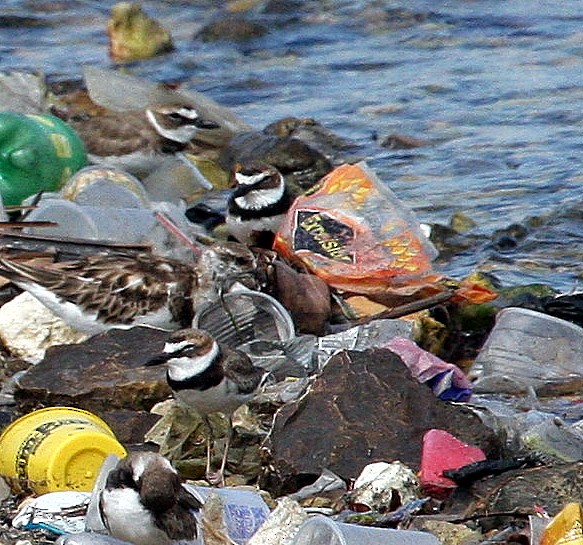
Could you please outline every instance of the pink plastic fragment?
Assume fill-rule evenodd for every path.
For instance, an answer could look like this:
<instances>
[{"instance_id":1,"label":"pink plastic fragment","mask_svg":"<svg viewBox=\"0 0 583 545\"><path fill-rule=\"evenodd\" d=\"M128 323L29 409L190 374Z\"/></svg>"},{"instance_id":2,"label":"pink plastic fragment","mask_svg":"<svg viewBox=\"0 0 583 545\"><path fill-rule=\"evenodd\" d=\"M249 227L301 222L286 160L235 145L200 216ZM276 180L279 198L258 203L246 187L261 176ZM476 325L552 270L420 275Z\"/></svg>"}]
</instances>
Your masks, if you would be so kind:
<instances>
[{"instance_id":1,"label":"pink plastic fragment","mask_svg":"<svg viewBox=\"0 0 583 545\"><path fill-rule=\"evenodd\" d=\"M446 499L457 486L453 480L443 476L443 470L458 469L471 463L487 459L484 453L480 448L465 444L444 430L433 429L426 432L423 439L423 443L420 476L420 484L423 491L434 498L442 500Z\"/></svg>"},{"instance_id":2,"label":"pink plastic fragment","mask_svg":"<svg viewBox=\"0 0 583 545\"><path fill-rule=\"evenodd\" d=\"M443 400L456 401L468 401L472 393L472 385L463 372L456 365L445 362L436 356L420 348L416 343L409 339L400 337L394 337L383 346L398 355L416 380L431 387L436 396Z\"/></svg>"}]
</instances>

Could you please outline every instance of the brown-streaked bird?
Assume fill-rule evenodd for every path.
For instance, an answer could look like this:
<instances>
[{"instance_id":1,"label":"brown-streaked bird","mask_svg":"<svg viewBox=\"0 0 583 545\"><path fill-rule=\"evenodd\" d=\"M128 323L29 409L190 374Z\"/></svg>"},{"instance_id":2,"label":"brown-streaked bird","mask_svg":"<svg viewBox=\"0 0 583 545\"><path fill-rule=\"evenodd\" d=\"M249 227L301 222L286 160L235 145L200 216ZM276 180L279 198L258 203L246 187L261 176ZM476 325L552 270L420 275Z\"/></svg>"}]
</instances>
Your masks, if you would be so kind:
<instances>
[{"instance_id":1,"label":"brown-streaked bird","mask_svg":"<svg viewBox=\"0 0 583 545\"><path fill-rule=\"evenodd\" d=\"M191 326L194 314L199 306L216 300L237 281L253 288L256 260L254 254L245 246L237 243L221 242L206 248L196 263L191 264L147 253L137 254L113 254L88 256L78 260L52 264L41 267L0 257L0 274L28 292L75 329L91 334L96 334L112 328L127 328L140 325L172 330Z\"/></svg>"}]
</instances>

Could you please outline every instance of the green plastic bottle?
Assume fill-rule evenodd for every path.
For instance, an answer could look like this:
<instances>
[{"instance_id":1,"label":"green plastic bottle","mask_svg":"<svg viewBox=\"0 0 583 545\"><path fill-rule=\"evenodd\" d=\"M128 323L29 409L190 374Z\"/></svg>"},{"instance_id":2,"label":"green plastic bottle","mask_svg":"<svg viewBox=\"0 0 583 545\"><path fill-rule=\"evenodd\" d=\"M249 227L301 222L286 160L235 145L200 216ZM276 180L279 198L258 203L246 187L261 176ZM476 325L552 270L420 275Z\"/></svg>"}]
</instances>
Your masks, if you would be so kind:
<instances>
[{"instance_id":1,"label":"green plastic bottle","mask_svg":"<svg viewBox=\"0 0 583 545\"><path fill-rule=\"evenodd\" d=\"M42 191L56 191L70 178L72 174L87 164L87 159L84 144L75 131L59 118L48 114L34 115L3 111L0 115L0 193L5 206L19 205L27 197Z\"/></svg>"}]
</instances>

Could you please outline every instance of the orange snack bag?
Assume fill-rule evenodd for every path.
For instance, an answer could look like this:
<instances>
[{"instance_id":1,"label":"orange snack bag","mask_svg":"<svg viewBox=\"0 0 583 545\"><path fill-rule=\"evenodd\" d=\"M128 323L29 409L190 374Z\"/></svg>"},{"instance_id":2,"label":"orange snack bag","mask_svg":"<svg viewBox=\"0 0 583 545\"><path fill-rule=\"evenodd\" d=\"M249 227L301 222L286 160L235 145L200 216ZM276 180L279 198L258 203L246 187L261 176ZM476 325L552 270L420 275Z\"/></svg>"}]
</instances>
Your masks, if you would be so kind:
<instances>
[{"instance_id":1,"label":"orange snack bag","mask_svg":"<svg viewBox=\"0 0 583 545\"><path fill-rule=\"evenodd\" d=\"M309 270L326 281L331 287L357 293L382 293L391 286L418 283L420 279L432 273L432 261L438 253L422 232L413 213L402 205L392 191L381 183L375 174L363 162L355 165L342 165L323 178L315 191L297 198L280 227L275 240L274 249L291 261L305 265Z\"/></svg>"}]
</instances>

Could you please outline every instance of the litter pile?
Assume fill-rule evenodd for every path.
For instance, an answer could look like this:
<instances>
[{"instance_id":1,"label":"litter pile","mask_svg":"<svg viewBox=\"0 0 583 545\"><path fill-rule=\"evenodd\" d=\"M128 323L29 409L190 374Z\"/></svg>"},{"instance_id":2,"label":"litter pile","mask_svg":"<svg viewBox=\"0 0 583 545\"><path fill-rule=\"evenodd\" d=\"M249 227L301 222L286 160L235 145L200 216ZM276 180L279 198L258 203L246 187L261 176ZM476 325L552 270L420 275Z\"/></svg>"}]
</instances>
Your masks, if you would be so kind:
<instances>
[{"instance_id":1,"label":"litter pile","mask_svg":"<svg viewBox=\"0 0 583 545\"><path fill-rule=\"evenodd\" d=\"M0 273L3 278L0 336L6 351L1 399L0 473L6 482L0 542L57 542L69 545L184 542L212 544L403 543L526 543L550 545L583 543L583 422L581 411L583 329L572 322L503 302L491 285L473 278L452 279L434 270L435 249L428 226L422 225L364 162L347 158L353 149L312 120L287 119L257 132L212 100L190 91L172 89L118 73L88 69L84 89L65 95L48 94L32 109L0 112L0 191L4 204L0 236ZM8 106L43 82L23 75L5 75L0 87ZM466 359L442 360L457 342L466 338ZM123 140L126 125L139 142Z\"/></svg>"}]
</instances>

